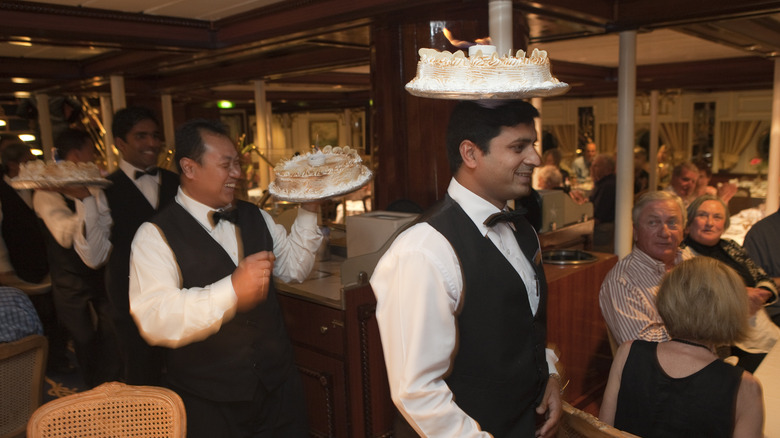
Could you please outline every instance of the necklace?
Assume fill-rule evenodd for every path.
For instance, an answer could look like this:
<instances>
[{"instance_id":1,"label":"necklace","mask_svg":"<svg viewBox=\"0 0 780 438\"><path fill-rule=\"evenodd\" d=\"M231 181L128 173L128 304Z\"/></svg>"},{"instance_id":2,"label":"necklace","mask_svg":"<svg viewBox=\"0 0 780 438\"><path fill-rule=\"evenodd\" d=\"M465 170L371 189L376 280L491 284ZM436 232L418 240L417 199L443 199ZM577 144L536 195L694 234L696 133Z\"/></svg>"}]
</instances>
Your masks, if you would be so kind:
<instances>
[{"instance_id":1,"label":"necklace","mask_svg":"<svg viewBox=\"0 0 780 438\"><path fill-rule=\"evenodd\" d=\"M711 352L713 352L711 348L705 345L683 339L676 338L672 338L671 341L677 342L689 345L703 348Z\"/></svg>"}]
</instances>

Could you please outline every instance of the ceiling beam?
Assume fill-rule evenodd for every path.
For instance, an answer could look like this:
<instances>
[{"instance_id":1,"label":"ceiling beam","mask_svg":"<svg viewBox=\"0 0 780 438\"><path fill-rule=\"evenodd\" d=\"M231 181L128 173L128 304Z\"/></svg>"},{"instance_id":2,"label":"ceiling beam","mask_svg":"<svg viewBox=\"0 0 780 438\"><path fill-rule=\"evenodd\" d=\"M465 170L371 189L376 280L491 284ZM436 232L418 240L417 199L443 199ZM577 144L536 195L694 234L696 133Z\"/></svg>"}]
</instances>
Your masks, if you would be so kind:
<instances>
[{"instance_id":1,"label":"ceiling beam","mask_svg":"<svg viewBox=\"0 0 780 438\"><path fill-rule=\"evenodd\" d=\"M0 37L28 37L36 41L60 44L67 41L71 45L89 45L107 47L133 47L138 48L155 47L205 49L214 47L214 34L210 27L210 23L205 21L119 12L81 7L73 7L23 1L3 0L0 4Z\"/></svg>"}]
</instances>

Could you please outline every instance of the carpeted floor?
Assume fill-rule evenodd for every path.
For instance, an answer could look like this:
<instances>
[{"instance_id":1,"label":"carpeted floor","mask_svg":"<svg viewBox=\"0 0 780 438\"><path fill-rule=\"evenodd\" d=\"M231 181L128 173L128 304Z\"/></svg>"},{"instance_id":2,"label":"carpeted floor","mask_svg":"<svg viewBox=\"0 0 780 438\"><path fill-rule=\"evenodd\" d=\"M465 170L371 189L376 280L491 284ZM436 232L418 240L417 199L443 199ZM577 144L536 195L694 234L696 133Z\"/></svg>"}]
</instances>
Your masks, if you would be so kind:
<instances>
[{"instance_id":1,"label":"carpeted floor","mask_svg":"<svg viewBox=\"0 0 780 438\"><path fill-rule=\"evenodd\" d=\"M53 369L47 369L44 385L44 390L43 401L44 403L52 400L86 390L87 388L83 380L79 369L76 367L68 371L60 371ZM75 365L76 359L72 352L68 350L68 356L71 363Z\"/></svg>"}]
</instances>

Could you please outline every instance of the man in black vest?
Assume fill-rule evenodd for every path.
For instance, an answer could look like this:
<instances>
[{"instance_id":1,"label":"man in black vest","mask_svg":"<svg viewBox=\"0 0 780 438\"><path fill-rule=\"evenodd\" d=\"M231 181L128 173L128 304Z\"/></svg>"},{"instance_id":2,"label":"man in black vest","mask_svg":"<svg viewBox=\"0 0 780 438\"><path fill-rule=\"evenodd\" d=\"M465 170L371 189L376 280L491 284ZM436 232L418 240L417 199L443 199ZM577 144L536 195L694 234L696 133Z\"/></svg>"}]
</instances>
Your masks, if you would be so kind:
<instances>
[{"instance_id":1,"label":"man in black vest","mask_svg":"<svg viewBox=\"0 0 780 438\"><path fill-rule=\"evenodd\" d=\"M15 189L10 185L12 178L17 177L21 164L35 159L27 145L19 141L10 141L0 152L2 159L3 178L0 182L0 233L3 237L0 241L0 284L16 287L26 292L30 297L40 318L46 336L49 342L47 370L67 373L75 370L66 355L67 333L57 320L52 294L45 240L41 224L33 209L32 199L33 189Z\"/></svg>"},{"instance_id":2,"label":"man in black vest","mask_svg":"<svg viewBox=\"0 0 780 438\"><path fill-rule=\"evenodd\" d=\"M129 312L128 287L130 248L133 237L141 224L149 220L154 214L173 200L179 183L178 175L170 171L157 168L158 158L163 148L157 119L149 109L141 107L127 107L116 112L113 119L112 128L115 144L122 154L118 169L107 177L113 184L105 190L113 222L110 238L113 248L106 269L106 286L112 306L112 314L118 335L124 368L123 373L127 383L137 385L159 385L162 368L162 351L148 345L141 336Z\"/></svg>"},{"instance_id":3,"label":"man in black vest","mask_svg":"<svg viewBox=\"0 0 780 438\"><path fill-rule=\"evenodd\" d=\"M187 428L189 437L307 437L306 416L301 383L293 362L292 349L283 321L273 282L274 276L286 281L302 281L309 275L322 237L317 225L316 204L303 204L289 234L266 213L252 204L234 199L235 186L241 177L240 158L222 123L194 119L180 128L176 135L175 161L179 169L181 185L174 202L140 227L132 243L129 298L131 311L144 338L151 344L165 346L165 382L183 398L187 412Z\"/></svg>"},{"instance_id":4,"label":"man in black vest","mask_svg":"<svg viewBox=\"0 0 780 438\"><path fill-rule=\"evenodd\" d=\"M376 267L370 283L378 300L377 315L393 401L403 417L396 428L397 436L477 437L554 437L561 412L560 387L554 365L556 355L545 349L547 291L537 235L524 216L508 213L507 202L529 194L533 168L540 164L540 157L534 149L536 108L522 101L494 102L459 102L451 115L447 135L447 153L453 177L444 199L425 213L416 223L398 237Z\"/></svg>"},{"instance_id":5,"label":"man in black vest","mask_svg":"<svg viewBox=\"0 0 780 438\"><path fill-rule=\"evenodd\" d=\"M98 187L70 186L53 190L36 189L33 199L34 209L45 225L44 232L52 284L52 290L57 316L73 338L75 352L84 381L89 388L105 382L117 380L120 376L121 364L119 360L116 335L110 315L110 308L105 289L103 264L112 248L108 239L111 220L104 194ZM93 141L87 132L74 129L65 129L55 141L59 157L66 161L77 163L94 162L96 150Z\"/></svg>"}]
</instances>

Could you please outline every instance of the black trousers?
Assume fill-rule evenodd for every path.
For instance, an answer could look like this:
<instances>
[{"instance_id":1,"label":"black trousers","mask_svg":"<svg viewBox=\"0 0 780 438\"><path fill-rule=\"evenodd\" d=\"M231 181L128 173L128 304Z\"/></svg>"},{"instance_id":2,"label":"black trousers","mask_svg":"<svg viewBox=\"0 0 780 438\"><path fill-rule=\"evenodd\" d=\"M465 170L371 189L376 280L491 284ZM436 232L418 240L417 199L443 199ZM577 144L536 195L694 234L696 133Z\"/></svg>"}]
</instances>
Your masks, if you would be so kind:
<instances>
[{"instance_id":1,"label":"black trousers","mask_svg":"<svg viewBox=\"0 0 780 438\"><path fill-rule=\"evenodd\" d=\"M219 402L202 398L175 387L171 387L183 400L187 415L187 438L287 438L308 437L308 426L303 388L297 369L293 365L289 376L284 383L268 391L261 383L257 386L253 401Z\"/></svg>"},{"instance_id":2,"label":"black trousers","mask_svg":"<svg viewBox=\"0 0 780 438\"><path fill-rule=\"evenodd\" d=\"M121 364L114 327L110 315L110 307L103 286L102 275L91 280L82 283L80 287L68 287L66 283L58 283L54 277L52 292L58 320L67 330L72 338L77 359L84 382L90 388L106 382L120 380Z\"/></svg>"}]
</instances>

